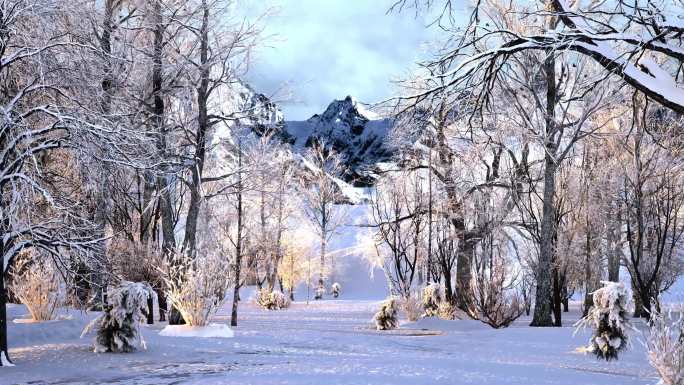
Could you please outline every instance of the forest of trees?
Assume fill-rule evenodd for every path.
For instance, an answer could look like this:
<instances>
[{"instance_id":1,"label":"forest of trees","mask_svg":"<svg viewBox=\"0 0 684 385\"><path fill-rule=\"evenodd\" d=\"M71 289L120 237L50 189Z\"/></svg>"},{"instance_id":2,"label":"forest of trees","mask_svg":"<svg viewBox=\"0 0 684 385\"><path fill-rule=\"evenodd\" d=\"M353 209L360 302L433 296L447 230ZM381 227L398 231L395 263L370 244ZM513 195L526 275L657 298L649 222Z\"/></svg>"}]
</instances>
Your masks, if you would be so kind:
<instances>
[{"instance_id":1,"label":"forest of trees","mask_svg":"<svg viewBox=\"0 0 684 385\"><path fill-rule=\"evenodd\" d=\"M367 216L354 222L348 215L344 159L322 139L297 153L279 134L282 126L258 123L262 109L244 101L245 79L253 53L263 40L263 19L246 20L234 14L239 3L217 0L0 0L0 233L3 273L0 282L0 353L8 357L6 302L27 302L35 290L63 291L65 304L99 311L107 305L107 291L123 281L145 282L156 292L158 315L151 295L147 319L201 325L228 297L232 302L231 326L237 325L241 286L255 285L266 294L281 291L293 301L295 288L303 282L317 300L330 291L337 269L331 242L343 226L355 223L359 233L356 247L373 266L383 269L389 290L404 311L411 312L426 287L438 282L444 291L445 312L478 319L494 327L505 327L525 313L532 314L531 326L561 326L571 296L581 293L587 315L602 281L624 282L633 294L633 317L649 318L660 310L660 296L684 274L684 154L683 21L677 12L684 5L676 1L475 1L467 15L454 16L458 4L449 0L400 0L389 11L433 14L447 38L418 69L400 83L395 97L375 107L392 120L393 164L379 171L365 201ZM46 280L57 284L39 289L29 283Z\"/></svg>"}]
</instances>

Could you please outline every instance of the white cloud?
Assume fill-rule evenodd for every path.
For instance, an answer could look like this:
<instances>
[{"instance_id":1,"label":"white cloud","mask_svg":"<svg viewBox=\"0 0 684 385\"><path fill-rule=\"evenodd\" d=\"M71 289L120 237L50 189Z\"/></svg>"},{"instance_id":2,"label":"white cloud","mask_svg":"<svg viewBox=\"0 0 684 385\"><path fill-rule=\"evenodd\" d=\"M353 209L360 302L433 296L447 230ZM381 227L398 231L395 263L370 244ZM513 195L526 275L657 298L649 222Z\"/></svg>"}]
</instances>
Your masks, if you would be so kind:
<instances>
[{"instance_id":1,"label":"white cloud","mask_svg":"<svg viewBox=\"0 0 684 385\"><path fill-rule=\"evenodd\" d=\"M425 17L418 17L411 11L387 14L388 9L395 0L280 0L272 2L279 11L266 22L266 35L275 35L267 44L272 48L261 48L250 73L248 79L258 90L271 95L284 83L288 83L293 95L289 103L282 103L287 120L305 119L315 113L319 113L334 99L340 99L350 94L364 102L375 102L394 95L391 80L402 76L424 55L423 43L434 37L436 30L424 28L427 23ZM263 10L263 0L244 0L249 12L255 13Z\"/></svg>"}]
</instances>

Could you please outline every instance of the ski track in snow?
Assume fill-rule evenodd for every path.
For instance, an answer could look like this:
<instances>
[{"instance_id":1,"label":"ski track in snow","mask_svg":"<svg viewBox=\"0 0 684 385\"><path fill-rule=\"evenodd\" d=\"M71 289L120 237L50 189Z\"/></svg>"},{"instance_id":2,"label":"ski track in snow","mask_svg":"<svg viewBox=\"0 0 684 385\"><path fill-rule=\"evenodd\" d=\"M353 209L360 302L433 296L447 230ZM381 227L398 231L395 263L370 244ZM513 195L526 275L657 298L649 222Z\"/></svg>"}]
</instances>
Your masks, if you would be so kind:
<instances>
[{"instance_id":1,"label":"ski track in snow","mask_svg":"<svg viewBox=\"0 0 684 385\"><path fill-rule=\"evenodd\" d=\"M265 311L246 301L242 303L239 324L232 339L163 337L157 334L166 324L142 327L149 349L131 354L94 354L90 349L91 338L78 339L80 328L96 314L72 313L74 319L41 324L9 324L10 354L17 367L0 369L0 383L5 384L388 384L560 384L574 385L605 384L655 384L654 372L649 368L642 348L635 336L632 349L621 356L619 361L606 363L573 351L587 341L589 331L579 333L573 338L573 328L528 328L528 319L521 320L508 329L496 330L481 326L477 321L433 321L403 326L414 329L379 333L370 328L372 316L378 305L378 301L360 300L327 300L307 305L299 301L285 311ZM225 305L212 322L228 323L230 309ZM10 319L24 316L22 306L11 306ZM578 313L566 314L566 325L572 325Z\"/></svg>"}]
</instances>

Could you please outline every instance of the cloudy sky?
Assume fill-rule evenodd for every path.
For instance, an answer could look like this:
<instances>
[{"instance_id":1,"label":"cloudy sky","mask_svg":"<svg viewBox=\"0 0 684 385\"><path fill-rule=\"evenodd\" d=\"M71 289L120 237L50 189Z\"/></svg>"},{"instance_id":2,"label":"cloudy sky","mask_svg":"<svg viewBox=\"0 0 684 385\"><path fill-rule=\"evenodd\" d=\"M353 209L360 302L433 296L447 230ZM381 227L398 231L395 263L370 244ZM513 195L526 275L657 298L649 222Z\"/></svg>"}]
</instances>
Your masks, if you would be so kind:
<instances>
[{"instance_id":1,"label":"cloudy sky","mask_svg":"<svg viewBox=\"0 0 684 385\"><path fill-rule=\"evenodd\" d=\"M260 0L246 0L252 14L259 13L265 3L273 4L275 13L266 19L266 35L270 36L265 47L259 49L247 80L259 91L271 96L282 105L287 120L302 120L322 111L334 99L340 99L350 94L363 102L376 102L392 96L394 88L391 81L403 76L413 67L415 62L427 55L427 42L438 33L435 28L426 29L430 16L417 17L413 11L385 14L394 0L276 0L271 2Z\"/></svg>"}]
</instances>

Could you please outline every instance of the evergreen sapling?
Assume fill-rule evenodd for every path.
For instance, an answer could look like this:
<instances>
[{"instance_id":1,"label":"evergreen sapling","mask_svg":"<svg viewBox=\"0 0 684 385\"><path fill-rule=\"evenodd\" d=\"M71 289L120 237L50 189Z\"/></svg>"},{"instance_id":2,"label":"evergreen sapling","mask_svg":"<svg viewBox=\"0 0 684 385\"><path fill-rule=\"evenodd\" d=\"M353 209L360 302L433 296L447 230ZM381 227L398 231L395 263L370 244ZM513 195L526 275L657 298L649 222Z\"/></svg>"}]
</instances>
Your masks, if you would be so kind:
<instances>
[{"instance_id":1,"label":"evergreen sapling","mask_svg":"<svg viewBox=\"0 0 684 385\"><path fill-rule=\"evenodd\" d=\"M380 310L374 315L374 318L377 330L389 330L398 328L397 309L397 299L393 297L390 297L382 303Z\"/></svg>"},{"instance_id":2,"label":"evergreen sapling","mask_svg":"<svg viewBox=\"0 0 684 385\"><path fill-rule=\"evenodd\" d=\"M148 284L123 281L119 286L109 289L107 293L107 302L102 315L95 319L84 329L82 336L90 332L93 328L97 327L97 333L94 350L96 353L109 352L119 353L124 352L134 352L138 346L146 347L138 326L147 319L147 301L150 297L155 298L156 294Z\"/></svg>"},{"instance_id":3,"label":"evergreen sapling","mask_svg":"<svg viewBox=\"0 0 684 385\"><path fill-rule=\"evenodd\" d=\"M331 291L334 298L338 298L341 290L341 286L339 283L335 282L331 287Z\"/></svg>"},{"instance_id":4,"label":"evergreen sapling","mask_svg":"<svg viewBox=\"0 0 684 385\"><path fill-rule=\"evenodd\" d=\"M594 306L589 311L586 317L580 320L575 326L579 328L591 326L594 331L588 347L583 348L584 351L591 352L598 358L606 360L618 359L618 353L626 347L628 342L627 330L630 326L626 316L627 293L623 283L602 281L603 287L592 293Z\"/></svg>"}]
</instances>

